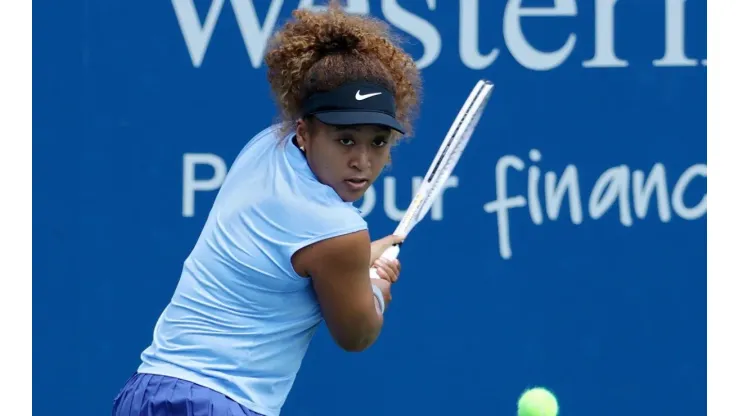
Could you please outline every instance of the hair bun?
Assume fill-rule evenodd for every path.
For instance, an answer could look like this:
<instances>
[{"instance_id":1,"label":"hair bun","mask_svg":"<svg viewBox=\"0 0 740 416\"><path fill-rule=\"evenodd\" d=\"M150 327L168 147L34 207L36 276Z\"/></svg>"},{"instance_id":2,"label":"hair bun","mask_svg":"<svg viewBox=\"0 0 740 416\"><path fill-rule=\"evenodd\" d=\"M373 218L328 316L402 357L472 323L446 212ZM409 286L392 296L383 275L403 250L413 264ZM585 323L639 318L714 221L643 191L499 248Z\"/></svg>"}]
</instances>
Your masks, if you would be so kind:
<instances>
[{"instance_id":1,"label":"hair bun","mask_svg":"<svg viewBox=\"0 0 740 416\"><path fill-rule=\"evenodd\" d=\"M339 54L350 53L356 50L361 40L351 32L335 32L318 37L314 46L316 51L321 55Z\"/></svg>"}]
</instances>

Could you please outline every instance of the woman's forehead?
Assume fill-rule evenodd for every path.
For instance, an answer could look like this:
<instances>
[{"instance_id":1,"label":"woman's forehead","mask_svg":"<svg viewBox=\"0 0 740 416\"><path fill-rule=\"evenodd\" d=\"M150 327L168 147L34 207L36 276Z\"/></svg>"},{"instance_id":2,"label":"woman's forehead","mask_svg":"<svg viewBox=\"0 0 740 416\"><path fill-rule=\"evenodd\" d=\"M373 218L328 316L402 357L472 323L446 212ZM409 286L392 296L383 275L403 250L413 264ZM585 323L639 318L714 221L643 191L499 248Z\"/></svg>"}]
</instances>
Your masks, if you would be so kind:
<instances>
[{"instance_id":1,"label":"woman's forehead","mask_svg":"<svg viewBox=\"0 0 740 416\"><path fill-rule=\"evenodd\" d=\"M385 135L390 134L391 130L390 128L384 126L372 125L350 125L346 126L330 126L331 130L337 133L348 133L360 135L374 136L381 135Z\"/></svg>"}]
</instances>

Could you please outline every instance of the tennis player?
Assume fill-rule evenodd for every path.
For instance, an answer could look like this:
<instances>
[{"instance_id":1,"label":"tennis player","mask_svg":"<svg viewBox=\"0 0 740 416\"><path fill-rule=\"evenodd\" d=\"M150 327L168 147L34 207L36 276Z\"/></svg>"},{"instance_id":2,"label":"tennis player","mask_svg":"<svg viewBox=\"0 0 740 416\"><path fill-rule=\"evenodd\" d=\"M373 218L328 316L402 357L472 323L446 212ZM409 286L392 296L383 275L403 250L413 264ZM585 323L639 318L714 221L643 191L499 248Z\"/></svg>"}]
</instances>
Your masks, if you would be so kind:
<instances>
[{"instance_id":1,"label":"tennis player","mask_svg":"<svg viewBox=\"0 0 740 416\"><path fill-rule=\"evenodd\" d=\"M334 3L327 12L295 11L292 20L276 34L266 56L269 80L283 119L252 138L236 158L220 190L200 236L186 260L176 291L155 325L152 344L141 353L141 364L114 400L113 415L253 415L279 416L312 337L323 319L336 343L346 351L361 352L374 343L383 325L383 312L391 300L391 284L397 281L401 269L399 262L380 259L382 251L403 239L392 235L371 243L366 223L352 203L360 199L388 162L392 144L409 133L420 90L420 76L412 58L389 36L386 24L377 20L345 13ZM376 266L381 279L369 279L369 267Z\"/></svg>"}]
</instances>

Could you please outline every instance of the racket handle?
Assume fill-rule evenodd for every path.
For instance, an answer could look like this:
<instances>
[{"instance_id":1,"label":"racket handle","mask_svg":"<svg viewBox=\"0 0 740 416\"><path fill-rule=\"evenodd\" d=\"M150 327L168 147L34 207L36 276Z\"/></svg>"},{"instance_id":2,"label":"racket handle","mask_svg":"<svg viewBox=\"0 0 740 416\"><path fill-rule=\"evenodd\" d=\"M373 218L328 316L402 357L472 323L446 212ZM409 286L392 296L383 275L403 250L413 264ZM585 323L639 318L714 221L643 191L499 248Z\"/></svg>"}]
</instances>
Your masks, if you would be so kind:
<instances>
[{"instance_id":1,"label":"racket handle","mask_svg":"<svg viewBox=\"0 0 740 416\"><path fill-rule=\"evenodd\" d=\"M393 245L384 251L381 257L390 260L395 260L398 256L400 252L400 245ZM378 279L380 278L375 267L370 268L370 277L373 279Z\"/></svg>"}]
</instances>

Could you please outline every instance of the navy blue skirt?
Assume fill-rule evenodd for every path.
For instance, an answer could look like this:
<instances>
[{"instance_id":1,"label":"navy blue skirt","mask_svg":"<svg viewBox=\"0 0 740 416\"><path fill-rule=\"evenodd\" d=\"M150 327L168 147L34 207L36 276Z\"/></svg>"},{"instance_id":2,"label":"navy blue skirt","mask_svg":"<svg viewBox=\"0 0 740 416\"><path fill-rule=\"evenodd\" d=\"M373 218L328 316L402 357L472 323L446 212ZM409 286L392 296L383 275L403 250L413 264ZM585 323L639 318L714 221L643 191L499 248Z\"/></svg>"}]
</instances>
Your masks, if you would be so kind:
<instances>
[{"instance_id":1,"label":"navy blue skirt","mask_svg":"<svg viewBox=\"0 0 740 416\"><path fill-rule=\"evenodd\" d=\"M112 412L112 416L258 416L263 416L240 405L226 396L210 389L184 380L165 376L137 373L130 378L115 399Z\"/></svg>"}]
</instances>

